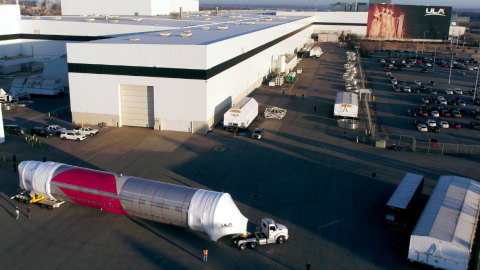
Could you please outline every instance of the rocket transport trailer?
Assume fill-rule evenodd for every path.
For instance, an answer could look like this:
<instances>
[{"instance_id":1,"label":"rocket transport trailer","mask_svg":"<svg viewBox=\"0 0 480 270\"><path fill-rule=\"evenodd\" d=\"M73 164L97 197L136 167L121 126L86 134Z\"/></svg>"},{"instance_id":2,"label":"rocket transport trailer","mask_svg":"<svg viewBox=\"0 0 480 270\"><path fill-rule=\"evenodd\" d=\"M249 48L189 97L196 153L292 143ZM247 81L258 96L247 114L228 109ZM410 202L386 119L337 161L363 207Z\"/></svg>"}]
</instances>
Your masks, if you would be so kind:
<instances>
[{"instance_id":1,"label":"rocket transport trailer","mask_svg":"<svg viewBox=\"0 0 480 270\"><path fill-rule=\"evenodd\" d=\"M258 104L254 98L246 97L242 99L229 110L224 114L224 128L227 129L232 128L247 129L248 127L254 120L258 114Z\"/></svg>"},{"instance_id":2,"label":"rocket transport trailer","mask_svg":"<svg viewBox=\"0 0 480 270\"><path fill-rule=\"evenodd\" d=\"M402 181L399 185L396 190L387 203L384 211L386 223L388 228L396 230L404 230L406 227L409 221L414 203L414 202L422 192L424 181L424 176L410 173L407 173Z\"/></svg>"},{"instance_id":3,"label":"rocket transport trailer","mask_svg":"<svg viewBox=\"0 0 480 270\"><path fill-rule=\"evenodd\" d=\"M340 92L336 94L336 99L334 107L334 117L339 118L339 117L344 118L354 118L354 119L358 118L358 96L356 93L346 92Z\"/></svg>"},{"instance_id":4,"label":"rocket transport trailer","mask_svg":"<svg viewBox=\"0 0 480 270\"><path fill-rule=\"evenodd\" d=\"M20 187L25 191L20 194L12 197L24 202L44 205L48 208L58 207L62 202L69 201L81 205L114 213L184 227L207 234L213 242L226 235L245 233L248 220L239 210L229 194L160 182L124 175L71 166L66 164L51 162L23 161L18 165Z\"/></svg>"}]
</instances>

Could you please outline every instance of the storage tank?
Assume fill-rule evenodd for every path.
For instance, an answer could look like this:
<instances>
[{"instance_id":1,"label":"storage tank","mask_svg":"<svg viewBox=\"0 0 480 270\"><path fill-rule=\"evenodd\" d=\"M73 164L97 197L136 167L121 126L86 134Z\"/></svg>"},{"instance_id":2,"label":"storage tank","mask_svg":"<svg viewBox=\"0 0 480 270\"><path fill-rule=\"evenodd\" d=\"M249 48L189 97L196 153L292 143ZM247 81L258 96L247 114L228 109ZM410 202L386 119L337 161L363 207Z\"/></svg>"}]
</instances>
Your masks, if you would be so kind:
<instances>
[{"instance_id":1,"label":"storage tank","mask_svg":"<svg viewBox=\"0 0 480 270\"><path fill-rule=\"evenodd\" d=\"M193 230L206 233L213 242L228 234L245 233L248 219L243 216L228 193L224 193L193 188L123 175L72 166L60 163L50 162L24 161L19 164L19 183L20 187L36 195L40 195L52 200L61 201L70 201L85 206L110 212L189 228Z\"/></svg>"},{"instance_id":2,"label":"storage tank","mask_svg":"<svg viewBox=\"0 0 480 270\"><path fill-rule=\"evenodd\" d=\"M286 65L286 55L281 55L280 58L280 68L279 73L285 73Z\"/></svg>"}]
</instances>

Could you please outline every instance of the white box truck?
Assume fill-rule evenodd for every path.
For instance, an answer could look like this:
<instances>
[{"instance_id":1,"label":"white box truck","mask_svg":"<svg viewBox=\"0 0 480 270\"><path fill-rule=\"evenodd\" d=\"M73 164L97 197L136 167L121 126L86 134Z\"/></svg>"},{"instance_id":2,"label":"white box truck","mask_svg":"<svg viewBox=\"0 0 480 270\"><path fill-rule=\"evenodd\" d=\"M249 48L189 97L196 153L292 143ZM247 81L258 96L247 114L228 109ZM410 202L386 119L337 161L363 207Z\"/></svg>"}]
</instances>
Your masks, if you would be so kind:
<instances>
[{"instance_id":1,"label":"white box truck","mask_svg":"<svg viewBox=\"0 0 480 270\"><path fill-rule=\"evenodd\" d=\"M246 97L242 99L224 114L224 128L227 129L232 128L247 129L250 124L251 124L258 114L258 104L254 98Z\"/></svg>"},{"instance_id":2,"label":"white box truck","mask_svg":"<svg viewBox=\"0 0 480 270\"><path fill-rule=\"evenodd\" d=\"M334 117L351 118L358 118L358 95L354 93L348 92L341 92L337 93L336 99L334 107Z\"/></svg>"}]
</instances>

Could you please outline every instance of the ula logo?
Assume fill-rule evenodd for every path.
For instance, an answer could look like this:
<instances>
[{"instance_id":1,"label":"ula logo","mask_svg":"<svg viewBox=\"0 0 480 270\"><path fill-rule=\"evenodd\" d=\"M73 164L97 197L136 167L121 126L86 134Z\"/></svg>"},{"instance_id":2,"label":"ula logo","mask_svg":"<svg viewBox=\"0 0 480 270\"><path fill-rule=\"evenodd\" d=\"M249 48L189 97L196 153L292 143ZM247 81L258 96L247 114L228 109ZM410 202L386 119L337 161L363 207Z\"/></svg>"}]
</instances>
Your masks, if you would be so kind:
<instances>
[{"instance_id":1,"label":"ula logo","mask_svg":"<svg viewBox=\"0 0 480 270\"><path fill-rule=\"evenodd\" d=\"M435 11L435 8L426 8L426 14L424 16L436 15L441 16L445 16L445 9L443 8L441 8L437 11Z\"/></svg>"},{"instance_id":2,"label":"ula logo","mask_svg":"<svg viewBox=\"0 0 480 270\"><path fill-rule=\"evenodd\" d=\"M233 227L232 223L228 223L230 224L221 224L221 227Z\"/></svg>"}]
</instances>

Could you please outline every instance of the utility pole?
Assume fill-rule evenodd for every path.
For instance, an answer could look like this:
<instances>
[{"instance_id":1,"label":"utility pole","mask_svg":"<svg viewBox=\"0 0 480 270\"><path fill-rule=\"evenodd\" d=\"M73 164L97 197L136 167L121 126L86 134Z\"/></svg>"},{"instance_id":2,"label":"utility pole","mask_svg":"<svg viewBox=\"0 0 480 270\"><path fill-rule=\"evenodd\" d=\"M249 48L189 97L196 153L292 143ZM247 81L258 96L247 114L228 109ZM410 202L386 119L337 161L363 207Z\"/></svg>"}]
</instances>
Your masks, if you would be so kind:
<instances>
[{"instance_id":1,"label":"utility pole","mask_svg":"<svg viewBox=\"0 0 480 270\"><path fill-rule=\"evenodd\" d=\"M416 61L418 58L418 49L420 36L417 41L417 45L416 54Z\"/></svg>"},{"instance_id":2,"label":"utility pole","mask_svg":"<svg viewBox=\"0 0 480 270\"><path fill-rule=\"evenodd\" d=\"M436 56L437 44L435 44L435 48L434 61L432 65L433 67L433 72L434 72L436 61Z\"/></svg>"}]
</instances>

